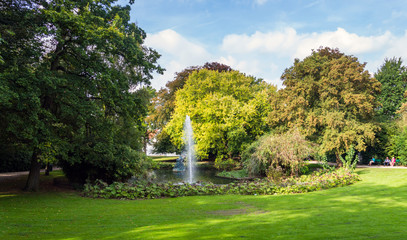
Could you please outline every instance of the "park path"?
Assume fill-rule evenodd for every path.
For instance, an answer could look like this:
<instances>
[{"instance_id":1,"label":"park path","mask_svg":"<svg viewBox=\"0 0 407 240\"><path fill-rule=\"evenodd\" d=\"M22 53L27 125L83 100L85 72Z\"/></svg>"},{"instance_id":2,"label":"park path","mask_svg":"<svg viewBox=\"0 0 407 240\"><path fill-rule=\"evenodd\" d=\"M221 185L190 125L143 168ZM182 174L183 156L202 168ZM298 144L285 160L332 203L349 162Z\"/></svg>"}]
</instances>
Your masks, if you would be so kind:
<instances>
[{"instance_id":1,"label":"park path","mask_svg":"<svg viewBox=\"0 0 407 240\"><path fill-rule=\"evenodd\" d=\"M19 172L12 172L4 173L0 173L0 182L3 179L9 178L13 178L21 176L25 176L26 174L28 177L29 171L21 171ZM55 168L52 170L58 170L61 168ZM45 169L41 169L41 172L45 172Z\"/></svg>"},{"instance_id":2,"label":"park path","mask_svg":"<svg viewBox=\"0 0 407 240\"><path fill-rule=\"evenodd\" d=\"M407 169L407 167L401 166L393 166L395 167L380 165L371 165L373 166L365 165L356 165L356 168L387 168L392 169L396 168L401 169ZM331 166L336 166L336 163L329 162L327 163ZM309 161L309 163L312 163L317 164L321 162L316 161Z\"/></svg>"},{"instance_id":3,"label":"park path","mask_svg":"<svg viewBox=\"0 0 407 240\"><path fill-rule=\"evenodd\" d=\"M0 173L0 193L4 193L21 192L23 188L25 185L29 172L30 171L23 171L19 172L16 172ZM54 181L56 179L52 179L50 180L42 181L40 184L40 189L41 191L41 187L45 191L71 191L72 188L66 186L62 184L61 183L56 185ZM54 166L53 170L58 170L61 168L55 168ZM46 169L42 169L41 172L44 173Z\"/></svg>"}]
</instances>

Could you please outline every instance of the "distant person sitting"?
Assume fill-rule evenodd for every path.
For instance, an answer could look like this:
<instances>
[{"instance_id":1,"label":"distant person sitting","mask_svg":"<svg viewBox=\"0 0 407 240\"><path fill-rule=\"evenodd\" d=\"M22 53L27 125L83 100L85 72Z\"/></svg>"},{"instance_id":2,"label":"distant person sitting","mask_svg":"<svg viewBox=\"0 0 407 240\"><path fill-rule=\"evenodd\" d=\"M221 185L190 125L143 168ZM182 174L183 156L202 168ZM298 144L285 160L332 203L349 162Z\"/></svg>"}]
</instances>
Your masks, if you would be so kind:
<instances>
[{"instance_id":1,"label":"distant person sitting","mask_svg":"<svg viewBox=\"0 0 407 240\"><path fill-rule=\"evenodd\" d=\"M375 158L374 157L370 160L369 165L370 166L375 163Z\"/></svg>"},{"instance_id":2,"label":"distant person sitting","mask_svg":"<svg viewBox=\"0 0 407 240\"><path fill-rule=\"evenodd\" d=\"M389 166L390 166L390 160L387 156L384 162L385 167L386 165Z\"/></svg>"},{"instance_id":3,"label":"distant person sitting","mask_svg":"<svg viewBox=\"0 0 407 240\"><path fill-rule=\"evenodd\" d=\"M395 157L393 156L390 164L391 164L392 167L395 165L396 161Z\"/></svg>"}]
</instances>

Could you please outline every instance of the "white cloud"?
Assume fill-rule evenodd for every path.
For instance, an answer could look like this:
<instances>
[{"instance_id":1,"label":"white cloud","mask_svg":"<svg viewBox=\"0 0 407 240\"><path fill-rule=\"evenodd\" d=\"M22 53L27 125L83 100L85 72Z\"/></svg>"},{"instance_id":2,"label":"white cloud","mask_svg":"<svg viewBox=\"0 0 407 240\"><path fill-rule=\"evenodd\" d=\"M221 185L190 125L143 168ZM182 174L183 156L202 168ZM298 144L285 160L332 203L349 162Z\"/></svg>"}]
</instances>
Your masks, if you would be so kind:
<instances>
[{"instance_id":1,"label":"white cloud","mask_svg":"<svg viewBox=\"0 0 407 240\"><path fill-rule=\"evenodd\" d=\"M290 28L286 28L283 32L268 32L270 33L255 32L253 35L249 36L245 34L241 35L234 34L226 36L223 41L222 46L222 50L233 53L241 53L257 51L263 51L273 53L281 52L281 53L289 51L296 42L297 44L299 37L294 29Z\"/></svg>"},{"instance_id":2,"label":"white cloud","mask_svg":"<svg viewBox=\"0 0 407 240\"><path fill-rule=\"evenodd\" d=\"M255 4L262 5L268 1L269 0L254 0L255 2Z\"/></svg>"},{"instance_id":3,"label":"white cloud","mask_svg":"<svg viewBox=\"0 0 407 240\"><path fill-rule=\"evenodd\" d=\"M164 86L166 82L173 80L175 72L179 72L190 66L202 65L209 60L211 56L202 44L193 42L185 38L173 30L169 29L153 34L147 34L147 37L145 41L145 45L158 51L162 55L158 62L166 69L164 75L155 74L152 82L152 86L157 89L158 89Z\"/></svg>"},{"instance_id":4,"label":"white cloud","mask_svg":"<svg viewBox=\"0 0 407 240\"><path fill-rule=\"evenodd\" d=\"M153 34L147 34L146 45L155 49L161 54L160 64L167 70L164 76L155 76L151 85L157 89L164 86L166 82L174 79L174 74L190 66L201 65L207 62L216 61L226 64L239 71L265 80L280 87L282 83L279 79L285 68L292 66L294 58L302 59L311 54L311 49L317 49L321 46L335 48L348 55L353 55L359 58L361 62L368 62L367 69L372 73L376 72L386 57L394 57L407 56L407 30L403 36L396 36L388 31L380 35L364 36L349 32L342 28L338 28L334 31L329 31L318 33L299 33L293 28L288 27L280 31L260 32L258 31L251 35L243 34L233 34L225 36L219 46L207 47L201 43L192 41L182 36L173 30L166 30Z\"/></svg>"},{"instance_id":5,"label":"white cloud","mask_svg":"<svg viewBox=\"0 0 407 240\"><path fill-rule=\"evenodd\" d=\"M406 46L407 38L407 29L402 37L396 37L392 36L385 49L386 49L384 56L387 57L391 58L392 57L407 57L407 44ZM407 62L403 63L406 64L406 63Z\"/></svg>"},{"instance_id":6,"label":"white cloud","mask_svg":"<svg viewBox=\"0 0 407 240\"><path fill-rule=\"evenodd\" d=\"M243 66L245 71L250 74L263 78L280 87L282 83L279 79L285 68L290 67L293 63L294 58L302 59L311 54L312 49L317 49L322 46L327 47L336 48L348 55L353 55L359 58L361 62L367 62L367 69L372 73L376 72L383 62L385 57L402 56L407 56L407 30L404 36L398 37L389 32L380 35L366 36L361 36L354 33L350 33L343 28L339 28L335 31L328 31L320 33L299 33L293 28L288 27L280 31L258 32L258 31L251 35L243 34L233 34L225 36L221 45L221 49L228 59L235 59L231 62L231 66ZM256 63L256 69L254 72L252 67L242 63ZM242 71L244 69L235 68Z\"/></svg>"},{"instance_id":7,"label":"white cloud","mask_svg":"<svg viewBox=\"0 0 407 240\"><path fill-rule=\"evenodd\" d=\"M390 32L387 32L382 35L366 37L351 33L348 33L345 29L339 28L335 31L331 32L315 33L298 34L294 28L287 28L282 31L277 31L265 33L260 32L256 32L250 36L245 34L239 35L233 34L225 37L222 44L222 49L227 52L236 53L265 52L276 54L283 56L288 56L292 58L303 58L311 53L311 49L316 49L322 46L335 47L348 54L358 54L380 50L388 43L392 36Z\"/></svg>"}]
</instances>

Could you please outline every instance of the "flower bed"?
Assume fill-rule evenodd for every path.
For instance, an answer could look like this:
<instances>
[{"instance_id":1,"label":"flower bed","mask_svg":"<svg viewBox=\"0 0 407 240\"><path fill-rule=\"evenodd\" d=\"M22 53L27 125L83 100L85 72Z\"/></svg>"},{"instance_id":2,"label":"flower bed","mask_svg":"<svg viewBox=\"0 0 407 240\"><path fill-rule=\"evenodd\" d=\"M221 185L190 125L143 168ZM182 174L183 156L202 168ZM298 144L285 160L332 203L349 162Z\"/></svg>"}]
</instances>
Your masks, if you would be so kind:
<instances>
[{"instance_id":1,"label":"flower bed","mask_svg":"<svg viewBox=\"0 0 407 240\"><path fill-rule=\"evenodd\" d=\"M278 185L266 179L257 179L254 181L248 181L236 183L232 183L223 185L216 185L211 183L191 184L186 183L180 184L169 183L159 184L149 183L141 184L133 184L116 182L109 185L99 180L94 184L86 184L83 192L84 196L98 198L135 199L148 199L170 197L190 196L199 195L222 195L229 194L252 195L268 195L279 194L302 193L314 191L336 187L349 185L360 180L358 175L344 169L340 169L332 172L316 172L310 175L306 175L296 178L292 177L284 180Z\"/></svg>"}]
</instances>

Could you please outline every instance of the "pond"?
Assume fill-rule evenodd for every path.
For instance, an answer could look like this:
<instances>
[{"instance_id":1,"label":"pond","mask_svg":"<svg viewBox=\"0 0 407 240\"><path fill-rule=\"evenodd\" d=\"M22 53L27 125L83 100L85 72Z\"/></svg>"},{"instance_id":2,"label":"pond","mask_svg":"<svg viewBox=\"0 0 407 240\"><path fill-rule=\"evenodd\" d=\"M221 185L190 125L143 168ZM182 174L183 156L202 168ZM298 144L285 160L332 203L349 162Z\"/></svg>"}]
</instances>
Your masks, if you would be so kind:
<instances>
[{"instance_id":1,"label":"pond","mask_svg":"<svg viewBox=\"0 0 407 240\"><path fill-rule=\"evenodd\" d=\"M233 179L229 179L216 176L217 170L210 168L197 168L197 170L195 173L194 179L197 181L206 182L210 182L216 184L226 184L230 183L234 181ZM160 183L169 182L180 182L185 181L185 172L175 172L171 169L160 169L154 171L156 176L154 182Z\"/></svg>"}]
</instances>

